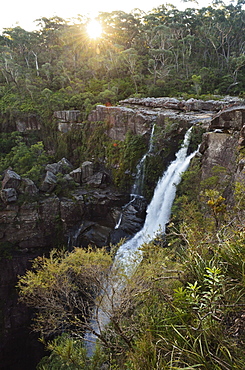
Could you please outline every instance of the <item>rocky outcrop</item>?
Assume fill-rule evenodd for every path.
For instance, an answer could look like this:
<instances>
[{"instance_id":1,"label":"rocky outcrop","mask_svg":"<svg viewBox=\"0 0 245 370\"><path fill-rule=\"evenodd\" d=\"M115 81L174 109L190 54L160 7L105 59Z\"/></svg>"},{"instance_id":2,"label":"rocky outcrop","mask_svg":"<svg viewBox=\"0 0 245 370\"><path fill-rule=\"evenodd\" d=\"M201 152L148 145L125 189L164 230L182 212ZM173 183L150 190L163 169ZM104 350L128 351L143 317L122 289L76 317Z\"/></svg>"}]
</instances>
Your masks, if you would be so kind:
<instances>
[{"instance_id":1,"label":"rocky outcrop","mask_svg":"<svg viewBox=\"0 0 245 370\"><path fill-rule=\"evenodd\" d=\"M79 123L80 119L80 114L82 113L78 110L67 110L63 111L58 111L54 112L54 116L57 120L59 132L60 131L64 133L68 132L73 126L75 123L75 125Z\"/></svg>"},{"instance_id":2,"label":"rocky outcrop","mask_svg":"<svg viewBox=\"0 0 245 370\"><path fill-rule=\"evenodd\" d=\"M232 202L233 196L232 189L235 181L243 182L245 185L245 164L243 156L238 162L240 150L244 148L245 138L245 105L241 106L224 109L214 116L209 127L209 131L204 134L200 150L202 157L201 162L202 180L204 180L215 175L219 175L219 181L222 185L223 193L228 201Z\"/></svg>"},{"instance_id":3,"label":"rocky outcrop","mask_svg":"<svg viewBox=\"0 0 245 370\"><path fill-rule=\"evenodd\" d=\"M45 177L40 187L40 189L42 192L46 192L51 193L55 188L57 184L57 179L56 175L52 172L51 171L47 171L45 175Z\"/></svg>"},{"instance_id":4,"label":"rocky outcrop","mask_svg":"<svg viewBox=\"0 0 245 370\"><path fill-rule=\"evenodd\" d=\"M20 176L15 172L9 169L5 171L5 173L4 178L2 182L2 189L12 188L17 189L20 187L21 181L21 176Z\"/></svg>"},{"instance_id":5,"label":"rocky outcrop","mask_svg":"<svg viewBox=\"0 0 245 370\"><path fill-rule=\"evenodd\" d=\"M0 242L3 246L9 244L15 249L26 252L30 250L43 250L51 248L58 244L67 244L68 234L72 232L75 226L80 224L84 221L89 221L93 222L93 227L98 229L99 225L104 226L108 228L103 239L103 244L99 243L99 246L110 244L110 231L114 229L117 220L113 217L114 209L120 208L126 201L124 195L119 193L107 190L98 192L98 190L85 191L84 189L78 189L73 193L71 198L60 198L55 195L33 202L26 202L22 204L15 203L11 203L0 209ZM80 245L86 246L88 237L84 243L82 233L80 233Z\"/></svg>"},{"instance_id":6,"label":"rocky outcrop","mask_svg":"<svg viewBox=\"0 0 245 370\"><path fill-rule=\"evenodd\" d=\"M238 138L237 135L233 135L222 133L208 132L203 135L203 141L199 152L203 154L202 161L202 179L205 179L214 175L213 170L215 166L219 166L223 167L227 169L228 173L234 173L235 168L236 164L236 150L238 142Z\"/></svg>"},{"instance_id":7,"label":"rocky outcrop","mask_svg":"<svg viewBox=\"0 0 245 370\"><path fill-rule=\"evenodd\" d=\"M134 134L139 135L143 135L149 131L152 123L156 121L157 117L157 112L152 111L148 110L142 111L131 108L123 107L121 106L117 107L98 105L94 111L88 116L88 120L94 122L99 121L103 121L107 123L108 128L107 132L108 136L114 140L124 140L126 133L130 130Z\"/></svg>"},{"instance_id":8,"label":"rocky outcrop","mask_svg":"<svg viewBox=\"0 0 245 370\"><path fill-rule=\"evenodd\" d=\"M16 131L22 132L31 131L36 131L41 129L41 126L40 119L37 115L33 114L26 114L26 115L20 118L16 119Z\"/></svg>"},{"instance_id":9,"label":"rocky outcrop","mask_svg":"<svg viewBox=\"0 0 245 370\"><path fill-rule=\"evenodd\" d=\"M224 170L220 171L219 175L224 184L239 179L240 182L244 175L244 163L243 159L236 163L240 148L244 147L245 141L245 104L244 100L234 97L226 97L220 100L213 100L205 101L196 99L180 100L173 98L163 97L165 98L132 98L120 101L122 112L126 109L129 119L121 119L121 124L126 130L128 120L137 113L143 117L151 112L152 117L156 115L154 119L159 124L166 130L169 125L173 127L176 121L179 128L183 126L184 130L193 125L200 125L208 131L203 136L200 152L202 155L202 180L214 175L213 171L219 167ZM100 106L96 111L91 114L90 119L99 119L105 116L109 126L113 128L114 136L118 139L123 138L121 132L118 136L116 132L117 126L115 123L120 121L120 116L118 112L117 120L111 119L110 108ZM126 117L122 114L121 118ZM117 107L119 113L120 107ZM149 121L146 118L145 122ZM113 113L115 116L115 109Z\"/></svg>"},{"instance_id":10,"label":"rocky outcrop","mask_svg":"<svg viewBox=\"0 0 245 370\"><path fill-rule=\"evenodd\" d=\"M243 100L236 97L232 97L228 96L220 100L208 100L206 101L198 99L191 98L187 100L181 100L174 98L165 97L153 98L131 98L120 101L120 104L125 105L133 105L150 107L152 108L171 109L183 111L209 111L216 112L221 110L229 106L238 106L244 104Z\"/></svg>"},{"instance_id":11,"label":"rocky outcrop","mask_svg":"<svg viewBox=\"0 0 245 370\"><path fill-rule=\"evenodd\" d=\"M210 122L213 113L199 114L189 114L181 112L177 112L172 110L158 110L135 107L115 107L97 106L95 110L89 115L88 120L91 121L105 121L107 124L107 133L110 139L124 141L127 132L130 131L136 135L146 135L150 136L152 125L156 123L162 126L168 125L171 120L171 124L175 122L179 125L182 125L186 129L196 122Z\"/></svg>"},{"instance_id":12,"label":"rocky outcrop","mask_svg":"<svg viewBox=\"0 0 245 370\"><path fill-rule=\"evenodd\" d=\"M71 122L69 123L79 122L80 115L80 111L78 110L66 110L64 111L58 111L54 112L54 117L58 119L59 121L64 122Z\"/></svg>"},{"instance_id":13,"label":"rocky outcrop","mask_svg":"<svg viewBox=\"0 0 245 370\"><path fill-rule=\"evenodd\" d=\"M237 131L241 133L242 137L244 135L245 125L245 105L242 106L236 107L234 107L223 110L212 119L210 126L210 130L220 130L223 132L233 132Z\"/></svg>"},{"instance_id":14,"label":"rocky outcrop","mask_svg":"<svg viewBox=\"0 0 245 370\"><path fill-rule=\"evenodd\" d=\"M215 113L229 106L238 106L244 104L241 99L229 97L221 100L213 100L205 101L196 99L182 100L165 97L167 98L131 98L121 101L119 106L115 107L111 106L98 105L88 116L88 120L92 122L102 121L106 122L108 127L107 132L108 136L114 140L124 140L127 132L130 131L134 134L139 135L150 134L153 123L156 123L162 126L167 125L171 119L171 124L175 122L182 125L186 129L195 124L200 123L208 125Z\"/></svg>"},{"instance_id":15,"label":"rocky outcrop","mask_svg":"<svg viewBox=\"0 0 245 370\"><path fill-rule=\"evenodd\" d=\"M5 188L7 189L2 189L1 193L1 197L4 203L9 203L16 202L18 198L17 197L17 193L15 189L13 188Z\"/></svg>"}]
</instances>

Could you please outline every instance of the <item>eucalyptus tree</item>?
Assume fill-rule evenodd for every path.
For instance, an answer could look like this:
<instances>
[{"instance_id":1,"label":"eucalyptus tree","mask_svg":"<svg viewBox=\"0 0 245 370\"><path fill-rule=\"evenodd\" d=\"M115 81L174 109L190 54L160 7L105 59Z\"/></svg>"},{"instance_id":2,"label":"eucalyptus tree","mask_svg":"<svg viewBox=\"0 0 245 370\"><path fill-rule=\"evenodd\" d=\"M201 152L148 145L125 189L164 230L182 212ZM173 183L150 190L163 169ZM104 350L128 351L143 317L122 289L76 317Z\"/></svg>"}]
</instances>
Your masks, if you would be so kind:
<instances>
[{"instance_id":1,"label":"eucalyptus tree","mask_svg":"<svg viewBox=\"0 0 245 370\"><path fill-rule=\"evenodd\" d=\"M139 33L140 24L140 20L138 16L135 17L133 14L122 12L124 11L114 11L110 13L103 12L99 14L99 19L102 24L104 32L104 36L108 41L111 45L120 45L124 47L124 49L132 48L135 42L135 39Z\"/></svg>"},{"instance_id":2,"label":"eucalyptus tree","mask_svg":"<svg viewBox=\"0 0 245 370\"><path fill-rule=\"evenodd\" d=\"M245 51L244 47L245 43L245 12L242 7L241 4L233 5L232 4L225 6L223 2L217 2L211 7L203 8L199 10L198 16L200 25L196 30L202 45L201 49L204 57L205 66L216 70L218 75L220 76L222 93L225 93L233 84L236 85L238 76L242 71L244 65L243 58Z\"/></svg>"}]
</instances>

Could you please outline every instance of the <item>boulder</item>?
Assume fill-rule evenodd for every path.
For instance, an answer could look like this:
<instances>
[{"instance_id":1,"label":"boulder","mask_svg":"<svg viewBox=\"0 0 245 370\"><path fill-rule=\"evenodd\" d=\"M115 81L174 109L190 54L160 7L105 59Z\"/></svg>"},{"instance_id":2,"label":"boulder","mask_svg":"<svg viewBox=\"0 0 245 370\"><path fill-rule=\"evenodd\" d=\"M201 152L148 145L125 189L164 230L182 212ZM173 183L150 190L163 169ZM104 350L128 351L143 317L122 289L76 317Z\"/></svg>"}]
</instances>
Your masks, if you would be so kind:
<instances>
[{"instance_id":1,"label":"boulder","mask_svg":"<svg viewBox=\"0 0 245 370\"><path fill-rule=\"evenodd\" d=\"M6 188L1 190L1 199L2 199L4 203L9 203L16 202L17 200L17 193L15 189L13 188Z\"/></svg>"},{"instance_id":2,"label":"boulder","mask_svg":"<svg viewBox=\"0 0 245 370\"><path fill-rule=\"evenodd\" d=\"M84 246L88 246L89 244L93 244L99 247L101 247L105 246L109 244L109 241L111 229L105 226L103 226L95 223L88 228L80 235L81 240L81 244Z\"/></svg>"},{"instance_id":3,"label":"boulder","mask_svg":"<svg viewBox=\"0 0 245 370\"><path fill-rule=\"evenodd\" d=\"M93 174L93 163L89 161L84 161L86 162L83 162L81 166L82 172L82 182L86 182Z\"/></svg>"},{"instance_id":4,"label":"boulder","mask_svg":"<svg viewBox=\"0 0 245 370\"><path fill-rule=\"evenodd\" d=\"M59 162L55 163L49 164L46 165L45 170L51 172L55 175L59 174L57 173L68 174L73 168L73 167L71 163L65 158L62 158Z\"/></svg>"},{"instance_id":5,"label":"boulder","mask_svg":"<svg viewBox=\"0 0 245 370\"><path fill-rule=\"evenodd\" d=\"M69 174L73 179L76 183L80 184L82 179L82 170L80 167L70 172Z\"/></svg>"},{"instance_id":6,"label":"boulder","mask_svg":"<svg viewBox=\"0 0 245 370\"><path fill-rule=\"evenodd\" d=\"M129 205L125 211L123 213L122 219L120 227L123 230L128 234L131 235L133 235L141 229L143 225L144 220L143 219L138 217L137 214L138 211L137 210L133 205Z\"/></svg>"},{"instance_id":7,"label":"boulder","mask_svg":"<svg viewBox=\"0 0 245 370\"><path fill-rule=\"evenodd\" d=\"M53 163L51 164L47 164L45 168L45 170L54 174L55 175L59 173L60 171L60 167L58 163Z\"/></svg>"},{"instance_id":8,"label":"boulder","mask_svg":"<svg viewBox=\"0 0 245 370\"><path fill-rule=\"evenodd\" d=\"M21 183L21 176L20 176L15 172L12 170L8 169L5 173L4 178L2 182L2 189L8 188L12 188L17 189L20 187Z\"/></svg>"},{"instance_id":9,"label":"boulder","mask_svg":"<svg viewBox=\"0 0 245 370\"><path fill-rule=\"evenodd\" d=\"M21 193L27 194L31 196L32 195L36 195L39 191L37 187L33 181L28 178L22 178L22 180L20 190Z\"/></svg>"},{"instance_id":10,"label":"boulder","mask_svg":"<svg viewBox=\"0 0 245 370\"><path fill-rule=\"evenodd\" d=\"M73 168L72 164L65 158L62 158L58 163L58 164L60 167L59 173L60 171L63 174L68 174Z\"/></svg>"},{"instance_id":11,"label":"boulder","mask_svg":"<svg viewBox=\"0 0 245 370\"><path fill-rule=\"evenodd\" d=\"M40 187L40 190L44 192L48 192L49 193L53 191L57 184L57 178L55 174L50 171L47 171L44 179Z\"/></svg>"},{"instance_id":12,"label":"boulder","mask_svg":"<svg viewBox=\"0 0 245 370\"><path fill-rule=\"evenodd\" d=\"M99 187L105 187L109 182L109 177L107 173L103 172L98 172L88 178L87 183L89 185L96 188Z\"/></svg>"},{"instance_id":13,"label":"boulder","mask_svg":"<svg viewBox=\"0 0 245 370\"><path fill-rule=\"evenodd\" d=\"M213 118L210 125L210 130L217 130L217 129L221 130L225 132L230 131L238 131L242 130L244 125L245 125L245 104L244 106L236 107L229 108L222 111Z\"/></svg>"}]
</instances>

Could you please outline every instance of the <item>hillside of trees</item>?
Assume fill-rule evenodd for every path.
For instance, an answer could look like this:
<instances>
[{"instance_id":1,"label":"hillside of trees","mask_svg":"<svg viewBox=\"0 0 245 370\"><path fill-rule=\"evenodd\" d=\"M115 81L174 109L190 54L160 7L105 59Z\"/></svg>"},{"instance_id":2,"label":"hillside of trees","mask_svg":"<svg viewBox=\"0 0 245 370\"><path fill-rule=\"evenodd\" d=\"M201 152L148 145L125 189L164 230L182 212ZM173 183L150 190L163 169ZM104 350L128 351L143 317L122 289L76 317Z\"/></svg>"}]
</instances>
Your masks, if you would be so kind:
<instances>
[{"instance_id":1,"label":"hillside of trees","mask_svg":"<svg viewBox=\"0 0 245 370\"><path fill-rule=\"evenodd\" d=\"M88 21L85 17L79 16L71 22L57 17L37 20L38 30L29 32L19 27L5 29L0 38L0 79L1 115L10 118L15 113L36 112L46 119L54 110L77 109L82 110L84 118L94 104L110 102L114 104L120 100L132 96L187 96L193 94L200 96L204 94L220 94L243 95L245 90L244 19L243 1L239 1L235 4L224 5L220 0L211 6L199 9L187 9L181 12L172 5L162 6L147 13L137 10L130 14L119 11L109 13L100 13L98 19L103 28L103 36L94 40L89 38L86 29Z\"/></svg>"}]
</instances>

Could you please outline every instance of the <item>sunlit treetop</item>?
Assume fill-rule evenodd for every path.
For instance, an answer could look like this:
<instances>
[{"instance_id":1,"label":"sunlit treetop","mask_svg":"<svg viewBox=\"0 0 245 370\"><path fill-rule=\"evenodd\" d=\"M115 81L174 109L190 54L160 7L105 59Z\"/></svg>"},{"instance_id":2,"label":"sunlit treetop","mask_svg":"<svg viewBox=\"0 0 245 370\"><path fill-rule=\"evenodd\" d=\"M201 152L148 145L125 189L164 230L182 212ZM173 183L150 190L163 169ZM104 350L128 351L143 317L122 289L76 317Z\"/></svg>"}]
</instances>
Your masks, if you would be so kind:
<instances>
[{"instance_id":1,"label":"sunlit treetop","mask_svg":"<svg viewBox=\"0 0 245 370\"><path fill-rule=\"evenodd\" d=\"M87 25L87 32L90 38L95 39L100 37L102 33L102 28L101 24L95 19L91 19Z\"/></svg>"}]
</instances>

